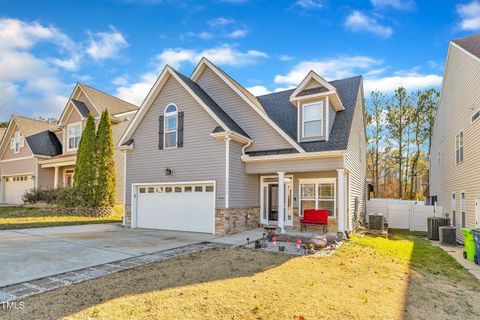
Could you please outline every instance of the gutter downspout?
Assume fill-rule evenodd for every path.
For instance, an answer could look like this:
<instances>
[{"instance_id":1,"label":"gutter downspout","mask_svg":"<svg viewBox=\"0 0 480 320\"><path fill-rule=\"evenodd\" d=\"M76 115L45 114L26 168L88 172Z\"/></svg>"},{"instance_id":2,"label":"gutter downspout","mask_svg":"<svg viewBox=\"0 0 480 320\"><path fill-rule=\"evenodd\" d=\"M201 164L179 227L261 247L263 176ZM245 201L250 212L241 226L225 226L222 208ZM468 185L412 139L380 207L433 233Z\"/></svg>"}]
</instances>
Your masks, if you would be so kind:
<instances>
[{"instance_id":1,"label":"gutter downspout","mask_svg":"<svg viewBox=\"0 0 480 320\"><path fill-rule=\"evenodd\" d=\"M242 156L246 156L245 150L252 144L252 141L248 141L248 143L242 147Z\"/></svg>"},{"instance_id":2,"label":"gutter downspout","mask_svg":"<svg viewBox=\"0 0 480 320\"><path fill-rule=\"evenodd\" d=\"M229 209L229 186L230 182L229 171L229 163L230 143L231 137L227 134L224 139L226 143L226 164L225 162L226 167L225 174L226 174L225 179L225 208Z\"/></svg>"}]
</instances>

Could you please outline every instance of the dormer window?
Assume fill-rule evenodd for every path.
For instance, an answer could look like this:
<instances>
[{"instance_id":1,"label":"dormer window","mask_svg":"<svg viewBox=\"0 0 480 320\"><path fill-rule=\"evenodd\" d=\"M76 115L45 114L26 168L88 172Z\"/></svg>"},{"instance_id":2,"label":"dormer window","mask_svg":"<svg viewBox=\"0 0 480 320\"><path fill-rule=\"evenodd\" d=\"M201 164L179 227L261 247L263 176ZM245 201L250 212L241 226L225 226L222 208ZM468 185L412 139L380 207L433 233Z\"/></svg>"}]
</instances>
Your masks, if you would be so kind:
<instances>
[{"instance_id":1,"label":"dormer window","mask_svg":"<svg viewBox=\"0 0 480 320\"><path fill-rule=\"evenodd\" d=\"M303 130L302 135L303 138L317 137L322 136L323 130L323 104L322 100L317 102L302 104L303 125L302 126Z\"/></svg>"},{"instance_id":2,"label":"dormer window","mask_svg":"<svg viewBox=\"0 0 480 320\"><path fill-rule=\"evenodd\" d=\"M11 140L11 149L15 150L14 151L14 153L19 153L21 148L24 146L24 138L18 130L17 132L15 132L14 136Z\"/></svg>"}]
</instances>

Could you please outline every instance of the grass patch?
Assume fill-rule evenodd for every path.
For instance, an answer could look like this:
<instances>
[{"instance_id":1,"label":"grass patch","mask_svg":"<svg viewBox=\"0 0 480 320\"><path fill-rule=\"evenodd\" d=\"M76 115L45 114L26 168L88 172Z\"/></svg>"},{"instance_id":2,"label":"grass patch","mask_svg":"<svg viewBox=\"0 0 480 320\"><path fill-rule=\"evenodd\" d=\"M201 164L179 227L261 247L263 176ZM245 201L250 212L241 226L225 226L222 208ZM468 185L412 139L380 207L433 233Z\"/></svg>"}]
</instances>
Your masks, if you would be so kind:
<instances>
[{"instance_id":1,"label":"grass patch","mask_svg":"<svg viewBox=\"0 0 480 320\"><path fill-rule=\"evenodd\" d=\"M24 310L8 310L0 316L6 319L21 319L34 317L53 319L61 318L66 319L433 319L472 319L480 317L480 283L468 275L467 271L454 261L446 258L443 254L425 240L413 234L393 234L390 239L366 236L353 238L331 257L295 257L245 249L216 249L155 263L63 288L26 299ZM432 259L419 258L421 254L433 255ZM434 267L429 264L436 264L439 257L441 267ZM450 272L436 272L443 268L448 268Z\"/></svg>"},{"instance_id":2,"label":"grass patch","mask_svg":"<svg viewBox=\"0 0 480 320\"><path fill-rule=\"evenodd\" d=\"M0 230L47 227L73 225L88 224L109 223L122 222L123 206L121 205L115 205L112 216L98 218L93 217L66 215L62 213L45 212L37 209L21 207L0 207Z\"/></svg>"}]
</instances>

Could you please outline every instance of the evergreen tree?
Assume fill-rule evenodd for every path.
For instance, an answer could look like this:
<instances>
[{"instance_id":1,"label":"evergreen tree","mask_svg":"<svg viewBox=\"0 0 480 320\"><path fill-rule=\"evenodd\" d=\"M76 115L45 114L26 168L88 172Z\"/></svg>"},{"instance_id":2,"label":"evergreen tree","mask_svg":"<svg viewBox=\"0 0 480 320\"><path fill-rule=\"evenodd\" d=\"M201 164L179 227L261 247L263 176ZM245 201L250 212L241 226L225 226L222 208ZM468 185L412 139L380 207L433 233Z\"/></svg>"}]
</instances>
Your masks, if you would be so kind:
<instances>
[{"instance_id":1,"label":"evergreen tree","mask_svg":"<svg viewBox=\"0 0 480 320\"><path fill-rule=\"evenodd\" d=\"M74 181L74 187L78 190L80 205L90 207L94 207L96 204L97 169L96 162L96 151L97 147L95 131L95 122L92 113L90 113L83 131L77 153Z\"/></svg>"},{"instance_id":2,"label":"evergreen tree","mask_svg":"<svg viewBox=\"0 0 480 320\"><path fill-rule=\"evenodd\" d=\"M116 175L115 177L114 147L111 124L109 113L106 109L102 114L97 133L97 156L96 158L98 171L97 184L97 207L110 207L114 205L115 201Z\"/></svg>"}]
</instances>

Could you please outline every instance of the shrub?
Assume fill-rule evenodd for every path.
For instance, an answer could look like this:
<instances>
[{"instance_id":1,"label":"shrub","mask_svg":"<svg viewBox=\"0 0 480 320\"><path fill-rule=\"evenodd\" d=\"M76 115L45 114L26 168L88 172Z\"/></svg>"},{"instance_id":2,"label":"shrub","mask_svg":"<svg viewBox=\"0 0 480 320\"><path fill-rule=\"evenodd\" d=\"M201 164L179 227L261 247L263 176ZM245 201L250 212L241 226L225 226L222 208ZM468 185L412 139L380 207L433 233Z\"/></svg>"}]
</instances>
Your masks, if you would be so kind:
<instances>
[{"instance_id":1,"label":"shrub","mask_svg":"<svg viewBox=\"0 0 480 320\"><path fill-rule=\"evenodd\" d=\"M63 188L60 188L56 189L56 199L55 204L58 206L70 208L79 206L80 202L81 202L79 189L74 188L67 187Z\"/></svg>"},{"instance_id":2,"label":"shrub","mask_svg":"<svg viewBox=\"0 0 480 320\"><path fill-rule=\"evenodd\" d=\"M40 189L36 188L38 189L31 189L25 192L23 196L22 195L22 200L27 204L33 204L42 203L51 204L55 204L56 196L56 190L52 189Z\"/></svg>"}]
</instances>

